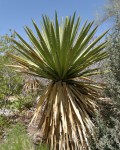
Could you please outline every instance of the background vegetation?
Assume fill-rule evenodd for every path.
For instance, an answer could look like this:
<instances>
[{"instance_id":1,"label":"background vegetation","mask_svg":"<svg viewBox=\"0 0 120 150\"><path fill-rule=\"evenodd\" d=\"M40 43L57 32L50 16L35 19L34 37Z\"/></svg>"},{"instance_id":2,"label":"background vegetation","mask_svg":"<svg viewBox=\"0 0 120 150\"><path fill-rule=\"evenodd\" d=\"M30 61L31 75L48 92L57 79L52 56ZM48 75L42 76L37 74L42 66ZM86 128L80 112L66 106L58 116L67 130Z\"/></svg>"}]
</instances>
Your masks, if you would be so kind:
<instances>
[{"instance_id":1,"label":"background vegetation","mask_svg":"<svg viewBox=\"0 0 120 150\"><path fill-rule=\"evenodd\" d=\"M109 56L107 60L103 62L103 68L107 68L108 72L104 74L103 75L103 79L106 83L106 87L105 94L108 99L106 104L106 102L101 105L100 113L97 117L96 129L97 131L98 141L97 141L92 145L92 149L99 150L116 150L120 149L120 101L120 1L118 0L108 0L106 4L103 9L104 13L103 17L99 15L99 18L97 23L100 24L104 22L105 21L111 22L112 24L111 29L107 37L108 42L109 40L108 48L107 46Z\"/></svg>"}]
</instances>

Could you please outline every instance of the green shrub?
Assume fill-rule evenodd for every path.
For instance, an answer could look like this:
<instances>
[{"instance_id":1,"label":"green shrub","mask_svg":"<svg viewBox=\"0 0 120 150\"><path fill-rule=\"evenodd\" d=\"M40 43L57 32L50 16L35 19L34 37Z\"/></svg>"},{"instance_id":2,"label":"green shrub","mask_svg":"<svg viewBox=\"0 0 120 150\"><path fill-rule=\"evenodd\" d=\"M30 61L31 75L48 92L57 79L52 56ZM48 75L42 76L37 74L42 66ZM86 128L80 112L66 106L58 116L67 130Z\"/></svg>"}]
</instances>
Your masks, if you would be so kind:
<instances>
[{"instance_id":1,"label":"green shrub","mask_svg":"<svg viewBox=\"0 0 120 150\"><path fill-rule=\"evenodd\" d=\"M99 114L97 117L96 133L96 139L94 140L92 140L91 145L91 149L94 150L119 150L120 148L120 124L119 120L115 119L116 118L111 118L109 121L109 123L104 121L102 117Z\"/></svg>"},{"instance_id":2,"label":"green shrub","mask_svg":"<svg viewBox=\"0 0 120 150\"><path fill-rule=\"evenodd\" d=\"M7 103L6 107L9 109L22 111L24 109L29 109L33 106L34 102L34 98L33 100L34 95L31 94L24 96L22 94L20 95L13 101Z\"/></svg>"}]
</instances>

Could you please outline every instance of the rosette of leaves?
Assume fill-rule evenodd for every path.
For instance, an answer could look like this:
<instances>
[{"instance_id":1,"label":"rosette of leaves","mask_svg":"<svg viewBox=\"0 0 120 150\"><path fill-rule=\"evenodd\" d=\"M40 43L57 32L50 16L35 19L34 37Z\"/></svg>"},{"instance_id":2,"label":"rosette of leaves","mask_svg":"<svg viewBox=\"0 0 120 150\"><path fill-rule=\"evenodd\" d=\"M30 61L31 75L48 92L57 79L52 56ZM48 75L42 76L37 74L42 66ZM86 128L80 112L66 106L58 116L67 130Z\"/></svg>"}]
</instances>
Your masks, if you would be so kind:
<instances>
[{"instance_id":1,"label":"rosette of leaves","mask_svg":"<svg viewBox=\"0 0 120 150\"><path fill-rule=\"evenodd\" d=\"M36 24L33 20L33 24L37 35L34 34L30 28L26 26L25 30L30 40L31 44L27 42L17 33L16 34L20 41L12 40L16 45L14 48L24 56L17 56L12 54L8 54L17 62L18 65L14 65L17 71L38 77L46 78L50 80L50 82L46 89L40 98L39 102L31 122L35 121L41 110L43 102L44 103L44 107L41 118L39 122L39 128L42 129L43 133L44 142L50 146L50 149L62 149L73 150L77 149L79 150L84 149L89 149L88 135L94 135L94 125L90 117L95 114L96 106L95 99L99 97L97 90L102 87L97 84L88 77L95 75L100 73L98 67L89 69L91 65L100 61L106 58L107 54L104 49L106 46L107 42L99 42L101 39L107 32L104 33L92 42L91 41L94 36L96 32L98 27L93 27L93 22L88 22L86 21L82 28L79 28L81 20L79 16L76 20L75 17L75 13L73 16L67 17L59 23L57 13L56 13L54 22L47 16L42 17L43 21L40 28Z\"/></svg>"}]
</instances>

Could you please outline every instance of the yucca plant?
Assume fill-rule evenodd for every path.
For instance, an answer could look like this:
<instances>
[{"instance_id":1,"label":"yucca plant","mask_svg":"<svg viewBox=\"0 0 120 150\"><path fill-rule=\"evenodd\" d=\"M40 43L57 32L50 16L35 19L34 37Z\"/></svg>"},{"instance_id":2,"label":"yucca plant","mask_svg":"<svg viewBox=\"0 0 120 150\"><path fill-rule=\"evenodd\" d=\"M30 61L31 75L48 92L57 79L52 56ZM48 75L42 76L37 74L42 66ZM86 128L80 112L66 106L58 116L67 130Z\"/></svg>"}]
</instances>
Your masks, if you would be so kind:
<instances>
[{"instance_id":1,"label":"yucca plant","mask_svg":"<svg viewBox=\"0 0 120 150\"><path fill-rule=\"evenodd\" d=\"M93 22L88 23L87 20L81 29L79 27L81 20L79 16L76 20L74 15L70 17L66 17L66 19L59 23L57 13L55 13L55 21L50 21L49 17L43 16L43 21L40 30L33 20L33 24L37 33L37 37L30 28L26 26L25 30L30 40L31 44L27 43L17 32L16 34L21 42L14 40L13 41L16 45L14 48L24 56L16 56L12 54L8 54L19 64L13 66L19 71L23 73L39 77L45 78L50 80L50 82L46 89L40 98L39 102L31 122L35 121L40 112L42 108L42 116L39 122L39 129L41 129L43 133L43 137L44 141L50 146L50 149L59 150L78 150L89 149L88 135L94 136L94 125L91 118L95 113L97 106L94 100L99 97L97 89L102 88L88 77L94 75L99 74L99 68L90 68L91 65L100 61L107 57L107 53L105 51L102 51L106 46L107 41L99 43L100 40L107 32L104 33L96 39L91 43L91 41L95 34L98 27L93 27ZM44 108L42 105L44 101Z\"/></svg>"}]
</instances>

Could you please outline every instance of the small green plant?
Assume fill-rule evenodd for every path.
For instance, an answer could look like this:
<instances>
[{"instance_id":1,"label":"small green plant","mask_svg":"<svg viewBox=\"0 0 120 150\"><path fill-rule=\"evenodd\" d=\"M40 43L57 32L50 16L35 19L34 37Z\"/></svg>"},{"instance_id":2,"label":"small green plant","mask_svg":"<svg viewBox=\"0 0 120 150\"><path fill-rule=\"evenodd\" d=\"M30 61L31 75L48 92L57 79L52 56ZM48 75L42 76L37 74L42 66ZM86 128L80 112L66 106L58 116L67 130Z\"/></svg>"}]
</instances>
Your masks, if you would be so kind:
<instances>
[{"instance_id":1,"label":"small green plant","mask_svg":"<svg viewBox=\"0 0 120 150\"><path fill-rule=\"evenodd\" d=\"M34 149L37 150L50 150L47 148L49 147L43 144L41 144L39 145Z\"/></svg>"},{"instance_id":2,"label":"small green plant","mask_svg":"<svg viewBox=\"0 0 120 150\"><path fill-rule=\"evenodd\" d=\"M1 115L0 116L0 137L1 139L3 135L5 130L6 129L10 127L12 122L10 121L8 117Z\"/></svg>"},{"instance_id":3,"label":"small green plant","mask_svg":"<svg viewBox=\"0 0 120 150\"><path fill-rule=\"evenodd\" d=\"M4 126L7 126L7 117L3 116L4 115L0 115L0 128Z\"/></svg>"},{"instance_id":4,"label":"small green plant","mask_svg":"<svg viewBox=\"0 0 120 150\"><path fill-rule=\"evenodd\" d=\"M22 124L18 124L15 126L14 127L7 136L5 141L4 143L0 145L0 150L47 150L46 146L42 145L39 145L36 149L35 146L32 141L27 134L25 128Z\"/></svg>"},{"instance_id":5,"label":"small green plant","mask_svg":"<svg viewBox=\"0 0 120 150\"><path fill-rule=\"evenodd\" d=\"M29 150L27 149L31 150L34 150L34 147L31 141L28 137L26 133L25 132L25 127L24 129L23 125L19 124L17 124L11 131L8 135L6 140L2 145L1 143L0 149L3 150Z\"/></svg>"},{"instance_id":6,"label":"small green plant","mask_svg":"<svg viewBox=\"0 0 120 150\"><path fill-rule=\"evenodd\" d=\"M18 99L12 102L9 102L8 107L13 110L15 109L16 110L22 111L24 109L30 109L33 105L34 102L33 97L35 96L28 94L30 95L26 95L24 98L22 95L18 95L20 96L17 98Z\"/></svg>"}]
</instances>

